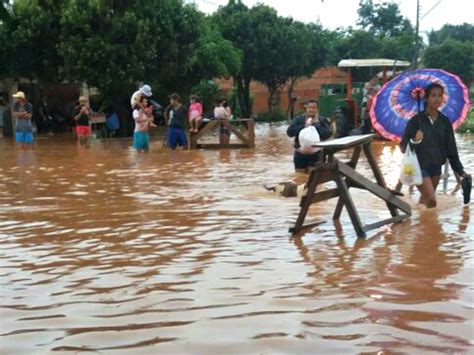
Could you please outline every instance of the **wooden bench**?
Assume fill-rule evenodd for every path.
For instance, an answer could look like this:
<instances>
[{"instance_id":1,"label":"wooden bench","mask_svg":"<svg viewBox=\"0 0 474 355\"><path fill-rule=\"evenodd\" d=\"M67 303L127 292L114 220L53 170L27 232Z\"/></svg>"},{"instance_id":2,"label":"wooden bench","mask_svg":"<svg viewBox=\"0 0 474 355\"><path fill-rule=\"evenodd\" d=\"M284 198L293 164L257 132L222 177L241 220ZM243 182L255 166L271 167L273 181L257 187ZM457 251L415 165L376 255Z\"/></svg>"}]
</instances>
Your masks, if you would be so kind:
<instances>
[{"instance_id":1,"label":"wooden bench","mask_svg":"<svg viewBox=\"0 0 474 355\"><path fill-rule=\"evenodd\" d=\"M315 147L322 148L321 162L310 172L307 184L307 192L300 202L300 211L294 227L289 230L294 236L302 230L323 223L322 221L303 226L306 215L311 204L338 197L338 201L334 212L333 219L338 220L345 205L358 237L362 238L366 236L367 231L392 223L398 223L411 216L411 208L408 203L399 198L387 189L383 176L372 153L371 142L375 135L370 133L365 135L351 136L318 143ZM360 218L354 201L349 192L350 187L365 189L385 201L392 217L375 223L364 225ZM372 181L355 171L362 150L363 151L374 175L376 182ZM342 162L334 156L335 152L353 148L352 156L350 162ZM336 181L337 188L316 192L317 185L330 181Z\"/></svg>"},{"instance_id":2,"label":"wooden bench","mask_svg":"<svg viewBox=\"0 0 474 355\"><path fill-rule=\"evenodd\" d=\"M233 148L255 148L255 121L252 119L233 119L227 121L227 128L232 133L242 142L240 143L232 143L228 144L214 143L203 143L199 141L205 134L219 128L223 121L224 120L214 119L206 123L206 125L196 133L191 133L190 138L190 149L210 149ZM243 126L247 126L247 129L237 127L236 123L243 123Z\"/></svg>"}]
</instances>

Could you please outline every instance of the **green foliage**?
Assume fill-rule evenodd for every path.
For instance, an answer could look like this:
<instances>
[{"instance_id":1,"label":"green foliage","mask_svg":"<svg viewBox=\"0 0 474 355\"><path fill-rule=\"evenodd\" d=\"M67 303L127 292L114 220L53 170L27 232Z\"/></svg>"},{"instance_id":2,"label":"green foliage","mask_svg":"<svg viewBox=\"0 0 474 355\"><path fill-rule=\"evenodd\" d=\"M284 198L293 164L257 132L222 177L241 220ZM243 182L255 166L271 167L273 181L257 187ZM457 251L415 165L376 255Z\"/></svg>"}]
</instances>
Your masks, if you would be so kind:
<instances>
[{"instance_id":1,"label":"green foliage","mask_svg":"<svg viewBox=\"0 0 474 355\"><path fill-rule=\"evenodd\" d=\"M474 78L474 62L472 58L474 58L474 43L465 42L461 42L454 40L447 40L439 45L434 45L427 48L424 53L423 58L424 65L427 67L444 69L454 74L459 75L466 85L469 87Z\"/></svg>"},{"instance_id":2,"label":"green foliage","mask_svg":"<svg viewBox=\"0 0 474 355\"><path fill-rule=\"evenodd\" d=\"M411 61L413 53L413 34L403 34L396 37L387 37L380 39L381 48L381 52L380 56L384 58L389 58L408 61Z\"/></svg>"},{"instance_id":3,"label":"green foliage","mask_svg":"<svg viewBox=\"0 0 474 355\"><path fill-rule=\"evenodd\" d=\"M274 110L267 112L262 112L257 114L256 117L256 122L277 122L286 121L288 117L287 114L279 109L274 109Z\"/></svg>"},{"instance_id":4,"label":"green foliage","mask_svg":"<svg viewBox=\"0 0 474 355\"><path fill-rule=\"evenodd\" d=\"M453 25L447 24L443 26L440 30L436 31L431 31L428 37L430 45L434 45L441 44L445 41L449 39L456 40L462 42L474 42L474 25L472 24L465 23L461 25Z\"/></svg>"},{"instance_id":5,"label":"green foliage","mask_svg":"<svg viewBox=\"0 0 474 355\"><path fill-rule=\"evenodd\" d=\"M461 133L474 133L474 111L470 111L472 112L469 112L468 116L465 121L456 131L456 132Z\"/></svg>"},{"instance_id":6,"label":"green foliage","mask_svg":"<svg viewBox=\"0 0 474 355\"><path fill-rule=\"evenodd\" d=\"M135 90L138 82L145 82L152 85L155 96L166 102L167 95L171 92L178 92L184 97L188 95L192 87L204 79L228 75L233 71L240 70L240 52L228 41L224 40L220 34L194 5L184 5L181 0L138 0L134 2L120 1L69 0L64 10L61 23L63 28L60 47L60 52L64 58L63 75L71 80L99 88L106 96L113 97L124 105L131 92Z\"/></svg>"},{"instance_id":7,"label":"green foliage","mask_svg":"<svg viewBox=\"0 0 474 355\"><path fill-rule=\"evenodd\" d=\"M268 6L260 4L248 9L241 1L230 1L227 5L221 8L211 17L224 37L232 42L235 46L241 50L243 57L241 70L231 73L237 85L237 96L243 117L251 117L251 106L249 90L251 80L256 80L265 84L270 91L269 110L272 110L272 97L276 96L278 89L286 83L290 78L310 75L316 68L324 63L326 51L322 37L322 29L315 25L308 25L285 18L279 17L274 9Z\"/></svg>"},{"instance_id":8,"label":"green foliage","mask_svg":"<svg viewBox=\"0 0 474 355\"><path fill-rule=\"evenodd\" d=\"M219 87L214 81L210 80L203 80L197 85L191 89L191 93L199 96L203 105L203 110L204 114L209 116L212 114L215 103L218 98L222 96L222 93Z\"/></svg>"},{"instance_id":9,"label":"green foliage","mask_svg":"<svg viewBox=\"0 0 474 355\"><path fill-rule=\"evenodd\" d=\"M404 19L400 12L398 4L391 2L374 3L373 0L360 0L358 12L359 17L357 24L375 34L379 36L387 36L389 37L398 36L404 33L413 33L413 29L408 19Z\"/></svg>"},{"instance_id":10,"label":"green foliage","mask_svg":"<svg viewBox=\"0 0 474 355\"><path fill-rule=\"evenodd\" d=\"M0 24L0 37L2 45L0 51L0 65L2 76L20 76L32 79L48 80L52 81L56 79L61 60L56 47L60 34L60 5L53 1L45 1L41 2L24 0L17 0L9 7L2 6L2 20Z\"/></svg>"},{"instance_id":11,"label":"green foliage","mask_svg":"<svg viewBox=\"0 0 474 355\"><path fill-rule=\"evenodd\" d=\"M157 37L159 33L153 22L152 15L148 13L146 7L138 4L132 9L126 10L120 13L113 12L108 8L100 6L97 1L89 0L70 0L64 10L62 18L62 40L60 46L60 51L64 59L63 75L71 80L79 82L85 82L89 85L99 88L105 94L115 95L122 91L131 92L135 87L136 83L147 79L147 70L153 70L151 64L157 60L157 49L155 43L148 41Z\"/></svg>"}]
</instances>

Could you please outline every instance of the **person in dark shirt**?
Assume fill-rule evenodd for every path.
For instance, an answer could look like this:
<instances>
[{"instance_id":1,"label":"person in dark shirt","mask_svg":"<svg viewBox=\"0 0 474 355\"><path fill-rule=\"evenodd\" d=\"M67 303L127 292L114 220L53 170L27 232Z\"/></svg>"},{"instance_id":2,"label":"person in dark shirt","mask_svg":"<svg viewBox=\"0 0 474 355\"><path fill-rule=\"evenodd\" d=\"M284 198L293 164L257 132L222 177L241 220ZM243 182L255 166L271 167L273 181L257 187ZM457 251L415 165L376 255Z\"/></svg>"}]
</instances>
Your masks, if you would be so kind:
<instances>
[{"instance_id":1,"label":"person in dark shirt","mask_svg":"<svg viewBox=\"0 0 474 355\"><path fill-rule=\"evenodd\" d=\"M425 90L425 110L419 113L410 119L405 129L400 145L401 150L404 154L408 145L415 151L420 164L423 180L422 185L417 186L421 194L420 203L424 203L429 208L436 207L436 197L435 193L440 177L443 164L444 164L448 158L452 168L456 173L464 178L470 178L470 175L465 172L459 157L452 125L449 119L438 110L443 101L444 88L439 84L433 83L428 86Z\"/></svg>"},{"instance_id":2,"label":"person in dark shirt","mask_svg":"<svg viewBox=\"0 0 474 355\"><path fill-rule=\"evenodd\" d=\"M305 114L295 117L287 130L287 135L290 137L295 137L294 145L295 149L294 156L294 161L295 171L304 173L308 173L308 168L315 165L319 161L320 151L312 154L305 154L300 151L299 134L301 130L311 125L313 125L317 130L321 140L326 140L330 138L332 134L331 128L329 122L323 117L319 116L319 103L315 100L311 100L307 103Z\"/></svg>"},{"instance_id":3,"label":"person in dark shirt","mask_svg":"<svg viewBox=\"0 0 474 355\"><path fill-rule=\"evenodd\" d=\"M176 149L178 146L181 147L186 148L188 144L185 131L185 126L187 118L187 108L181 104L181 99L179 95L174 93L169 96L170 103L170 107L168 111L167 118L168 122L167 141L167 146L172 149Z\"/></svg>"}]
</instances>

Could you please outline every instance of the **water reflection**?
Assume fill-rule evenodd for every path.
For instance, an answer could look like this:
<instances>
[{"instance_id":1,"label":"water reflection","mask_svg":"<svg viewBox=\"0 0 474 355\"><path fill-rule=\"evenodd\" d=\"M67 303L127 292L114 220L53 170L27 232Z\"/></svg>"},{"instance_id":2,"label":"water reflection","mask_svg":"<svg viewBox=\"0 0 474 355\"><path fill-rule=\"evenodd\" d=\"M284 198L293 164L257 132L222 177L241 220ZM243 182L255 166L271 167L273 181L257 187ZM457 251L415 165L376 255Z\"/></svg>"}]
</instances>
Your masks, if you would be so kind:
<instances>
[{"instance_id":1,"label":"water reflection","mask_svg":"<svg viewBox=\"0 0 474 355\"><path fill-rule=\"evenodd\" d=\"M257 150L188 151L172 152L162 149L159 137L154 137L150 154L135 154L128 140L95 141L90 150L79 150L70 136L39 141L32 151L21 152L7 141L0 141L0 275L2 284L0 316L0 345L5 353L33 353L95 351L131 353L313 353L316 349L323 353L396 352L415 353L472 351L472 298L473 228L470 218L471 206L462 207L460 195L442 194L437 212L426 211L407 198L414 207L414 216L404 223L376 230L365 240L356 240L348 215L344 212L339 224L331 221L336 201L311 207L311 218L328 220L300 238L289 238L287 230L298 214L298 200L279 198L261 189L262 183L305 179L293 173L291 140L285 136L285 127L260 126L257 131ZM397 176L398 148L377 141L374 148L387 181ZM356 189L352 196L361 203L358 211L364 221L379 217L379 209L387 213L384 203ZM459 139L461 155L470 156L470 139ZM369 167L362 158L358 170L367 174ZM467 169L474 172L474 166L468 160ZM449 189L456 187L452 180Z\"/></svg>"}]
</instances>

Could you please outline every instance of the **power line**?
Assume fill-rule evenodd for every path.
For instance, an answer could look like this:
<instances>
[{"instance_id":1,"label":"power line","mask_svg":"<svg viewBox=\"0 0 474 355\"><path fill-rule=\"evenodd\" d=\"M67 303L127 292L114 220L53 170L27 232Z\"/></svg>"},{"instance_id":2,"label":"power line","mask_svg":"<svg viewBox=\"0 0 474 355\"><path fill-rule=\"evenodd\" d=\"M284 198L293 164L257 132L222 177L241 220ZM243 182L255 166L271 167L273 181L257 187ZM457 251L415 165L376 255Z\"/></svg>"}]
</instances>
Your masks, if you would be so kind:
<instances>
[{"instance_id":1,"label":"power line","mask_svg":"<svg viewBox=\"0 0 474 355\"><path fill-rule=\"evenodd\" d=\"M429 10L422 16L420 20L421 20L425 17L435 8L440 4L442 0L439 0L434 6L429 9L431 10Z\"/></svg>"}]
</instances>

